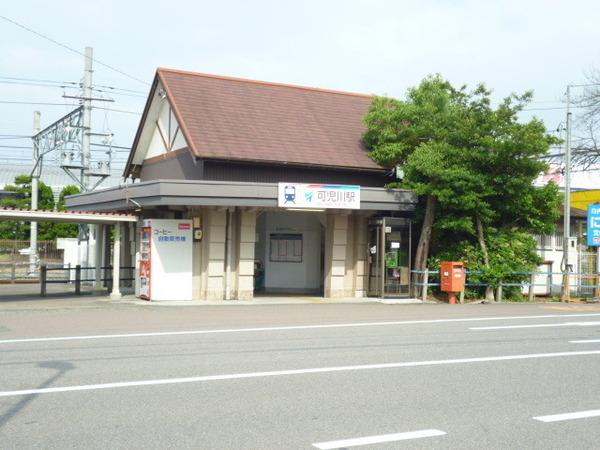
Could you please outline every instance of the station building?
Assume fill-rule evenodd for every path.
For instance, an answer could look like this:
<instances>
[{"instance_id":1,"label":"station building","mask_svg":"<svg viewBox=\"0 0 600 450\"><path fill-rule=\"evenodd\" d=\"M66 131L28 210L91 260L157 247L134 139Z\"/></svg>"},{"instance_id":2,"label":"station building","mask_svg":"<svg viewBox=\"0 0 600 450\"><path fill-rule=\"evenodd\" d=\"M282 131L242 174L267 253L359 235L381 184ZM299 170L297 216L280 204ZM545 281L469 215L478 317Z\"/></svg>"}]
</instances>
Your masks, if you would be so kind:
<instances>
[{"instance_id":1,"label":"station building","mask_svg":"<svg viewBox=\"0 0 600 450\"><path fill-rule=\"evenodd\" d=\"M395 178L371 159L361 140L365 130L363 120L373 97L366 95L158 68L123 176L127 180L122 185L69 197L66 203L71 210L134 213L140 222L120 228L121 265L138 267L136 290L139 296L147 250L143 247L149 234L172 233L162 226L167 223L179 224L171 238L159 236L152 255L152 266L163 270L150 281L151 300L168 300L181 285L185 287L182 299L199 300L249 299L256 295L314 295L326 297L403 296L409 293L411 258L411 222L417 197L410 191L383 188ZM159 294L158 283L168 284ZM172 250L163 250L166 240Z\"/></svg>"}]
</instances>

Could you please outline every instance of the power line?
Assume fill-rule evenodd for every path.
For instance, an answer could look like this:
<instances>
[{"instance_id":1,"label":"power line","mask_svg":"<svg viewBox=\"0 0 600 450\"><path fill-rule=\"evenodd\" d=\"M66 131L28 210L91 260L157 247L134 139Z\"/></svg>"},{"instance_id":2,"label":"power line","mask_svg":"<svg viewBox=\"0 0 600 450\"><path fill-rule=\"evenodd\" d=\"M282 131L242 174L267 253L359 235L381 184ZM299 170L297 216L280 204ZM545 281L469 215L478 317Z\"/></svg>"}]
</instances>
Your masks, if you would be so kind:
<instances>
[{"instance_id":1,"label":"power line","mask_svg":"<svg viewBox=\"0 0 600 450\"><path fill-rule=\"evenodd\" d=\"M142 113L140 112L128 110L124 110L112 108L104 107L92 107L95 109L104 110L114 112L130 114L138 115L142 115Z\"/></svg>"},{"instance_id":2,"label":"power line","mask_svg":"<svg viewBox=\"0 0 600 450\"><path fill-rule=\"evenodd\" d=\"M147 95L147 92L143 91L129 89L121 88L113 86L101 85L93 85L99 88L103 88L113 90L118 90L126 92L141 94L145 96Z\"/></svg>"},{"instance_id":3,"label":"power line","mask_svg":"<svg viewBox=\"0 0 600 450\"><path fill-rule=\"evenodd\" d=\"M51 88L70 89L76 89L78 86L69 86L66 84L53 84L37 82L20 81L6 80L0 80L0 84L19 85L26 86L47 87Z\"/></svg>"},{"instance_id":4,"label":"power line","mask_svg":"<svg viewBox=\"0 0 600 450\"><path fill-rule=\"evenodd\" d=\"M549 110L565 110L566 108L566 104L565 106L555 107L550 107L530 108L526 108L520 110L522 111L528 111ZM571 109L575 109L586 108L595 105L581 105L577 106L570 106Z\"/></svg>"},{"instance_id":5,"label":"power line","mask_svg":"<svg viewBox=\"0 0 600 450\"><path fill-rule=\"evenodd\" d=\"M40 102L18 101L10 101L0 100L0 104L30 105L49 106L58 106L65 107L63 106L77 107L81 105L75 104L71 104L48 102ZM130 114L137 115L141 115L142 113L137 111L118 109L105 107L93 106L93 109L103 110L108 111L120 113Z\"/></svg>"},{"instance_id":6,"label":"power line","mask_svg":"<svg viewBox=\"0 0 600 450\"><path fill-rule=\"evenodd\" d=\"M92 91L103 93L107 93L111 95L117 95L130 97L145 98L148 96L146 95L138 94L126 92L122 92L115 90L110 90L100 89L92 87Z\"/></svg>"},{"instance_id":7,"label":"power line","mask_svg":"<svg viewBox=\"0 0 600 450\"><path fill-rule=\"evenodd\" d=\"M4 148L21 149L30 149L31 151L32 147L30 146L12 145L0 145L0 148Z\"/></svg>"},{"instance_id":8,"label":"power line","mask_svg":"<svg viewBox=\"0 0 600 450\"><path fill-rule=\"evenodd\" d=\"M75 89L79 88L79 84L75 83L71 87L66 84L50 84L39 82L20 81L6 80L0 79L0 84L20 85L27 86L45 87L49 88L70 89ZM121 92L121 88L113 88L109 90L92 87L92 91L103 93L107 93L111 95L125 96L130 97L144 98L148 97L144 94L131 93L129 90L124 90L127 92Z\"/></svg>"},{"instance_id":9,"label":"power line","mask_svg":"<svg viewBox=\"0 0 600 450\"><path fill-rule=\"evenodd\" d=\"M77 88L81 86L81 82L69 81L60 81L56 80L40 79L17 77L12 77L0 76L0 83L9 84L13 84L28 85L48 87L66 88ZM92 89L99 92L110 92L119 95L125 95L147 97L147 92L132 89L122 88L116 86L100 85L93 85Z\"/></svg>"},{"instance_id":10,"label":"power line","mask_svg":"<svg viewBox=\"0 0 600 450\"><path fill-rule=\"evenodd\" d=\"M81 56L86 56L84 53L73 48L56 40L34 30L20 23L0 14L0 18L33 34L57 45L65 49L75 53ZM146 85L149 85L149 83L101 61L95 58L91 59L98 64L116 72L133 80L137 81Z\"/></svg>"},{"instance_id":11,"label":"power line","mask_svg":"<svg viewBox=\"0 0 600 450\"><path fill-rule=\"evenodd\" d=\"M58 103L52 102L41 102L19 101L10 101L0 100L0 104L15 104L30 105L51 106L69 106L76 107L81 105L73 104Z\"/></svg>"}]
</instances>

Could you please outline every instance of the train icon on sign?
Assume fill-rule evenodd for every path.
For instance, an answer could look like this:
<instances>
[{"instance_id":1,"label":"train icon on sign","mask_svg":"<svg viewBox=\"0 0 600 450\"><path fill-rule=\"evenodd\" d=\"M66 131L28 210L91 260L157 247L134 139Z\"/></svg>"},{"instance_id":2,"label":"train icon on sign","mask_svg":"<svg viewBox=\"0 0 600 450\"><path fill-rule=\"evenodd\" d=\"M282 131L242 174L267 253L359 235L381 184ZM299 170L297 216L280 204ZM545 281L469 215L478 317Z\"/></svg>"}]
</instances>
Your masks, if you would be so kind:
<instances>
[{"instance_id":1,"label":"train icon on sign","mask_svg":"<svg viewBox=\"0 0 600 450\"><path fill-rule=\"evenodd\" d=\"M287 185L284 189L284 196L285 202L283 203L295 203L296 195L296 187L294 186Z\"/></svg>"}]
</instances>

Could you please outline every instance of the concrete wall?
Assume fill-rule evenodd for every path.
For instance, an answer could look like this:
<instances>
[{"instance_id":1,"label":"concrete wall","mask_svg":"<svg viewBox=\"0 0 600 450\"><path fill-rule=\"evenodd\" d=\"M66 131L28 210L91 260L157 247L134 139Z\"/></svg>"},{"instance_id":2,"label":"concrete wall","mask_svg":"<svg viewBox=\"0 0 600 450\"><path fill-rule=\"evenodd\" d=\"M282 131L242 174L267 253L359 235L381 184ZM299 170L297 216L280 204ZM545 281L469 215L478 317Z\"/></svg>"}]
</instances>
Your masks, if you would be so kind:
<instances>
[{"instance_id":1,"label":"concrete wall","mask_svg":"<svg viewBox=\"0 0 600 450\"><path fill-rule=\"evenodd\" d=\"M325 297L335 298L352 297L366 297L367 255L368 245L367 226L368 216L360 214L349 214L345 212L330 213L327 217L327 224L325 244Z\"/></svg>"}]
</instances>

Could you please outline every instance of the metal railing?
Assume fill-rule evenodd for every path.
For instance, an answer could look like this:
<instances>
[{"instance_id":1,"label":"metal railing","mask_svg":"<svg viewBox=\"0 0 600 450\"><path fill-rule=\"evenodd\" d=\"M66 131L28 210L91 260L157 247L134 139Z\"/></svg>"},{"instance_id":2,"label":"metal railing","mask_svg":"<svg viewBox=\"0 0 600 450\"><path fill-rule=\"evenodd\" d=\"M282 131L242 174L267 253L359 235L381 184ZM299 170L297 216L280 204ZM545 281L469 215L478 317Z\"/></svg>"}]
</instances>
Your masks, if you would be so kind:
<instances>
[{"instance_id":1,"label":"metal railing","mask_svg":"<svg viewBox=\"0 0 600 450\"><path fill-rule=\"evenodd\" d=\"M491 286L495 289L496 297L496 301L503 301L503 287L519 287L522 292L526 291L529 302L536 298L535 287L546 287L548 292L536 295L545 297L560 293L562 288L562 277L560 283L553 283L554 276L560 277L564 276L562 272L543 272L539 271L531 272L512 272L507 275L529 276L529 281L519 282L505 282L501 280L496 283L485 283L469 282L469 275L480 275L484 273L480 271L466 271L466 280L465 287L479 288ZM600 273L569 273L569 288L575 295L583 297L600 297ZM417 286L421 288L421 297L423 301L426 301L429 289L431 287L435 288L440 286L439 277L439 270L433 270L427 269L423 271L413 270L410 273L420 275L421 281L413 282L413 286ZM537 276L544 276L547 278L545 283L536 282ZM459 300L461 304L464 302L464 289L460 294ZM594 280L593 284L580 282L582 280ZM579 283L571 283L572 279L579 280ZM432 282L430 278L435 278L436 282Z\"/></svg>"},{"instance_id":2,"label":"metal railing","mask_svg":"<svg viewBox=\"0 0 600 450\"><path fill-rule=\"evenodd\" d=\"M95 274L96 267L84 267L77 265L74 267L65 266L57 267L51 267L50 265L42 264L39 271L40 295L43 297L47 295L47 285L56 283L69 284L74 284L74 292L77 296L81 294L81 288L83 284L101 282L103 286L111 290L113 281L112 275L113 267L109 266L100 267L101 275L99 278L89 278L90 271ZM127 266L120 266L120 271L131 271L129 277L120 277L120 287L126 282L131 282L135 281L134 272L135 267ZM53 277L52 273L62 272L67 275L62 277ZM74 271L74 277L71 277L71 271Z\"/></svg>"},{"instance_id":3,"label":"metal railing","mask_svg":"<svg viewBox=\"0 0 600 450\"><path fill-rule=\"evenodd\" d=\"M0 283L9 283L13 284L18 283L35 283L39 282L39 266L35 265L33 266L28 262L0 262ZM57 268L66 269L64 265L59 263L46 263L46 266L50 268ZM54 277L61 277L60 273L54 273Z\"/></svg>"}]
</instances>

